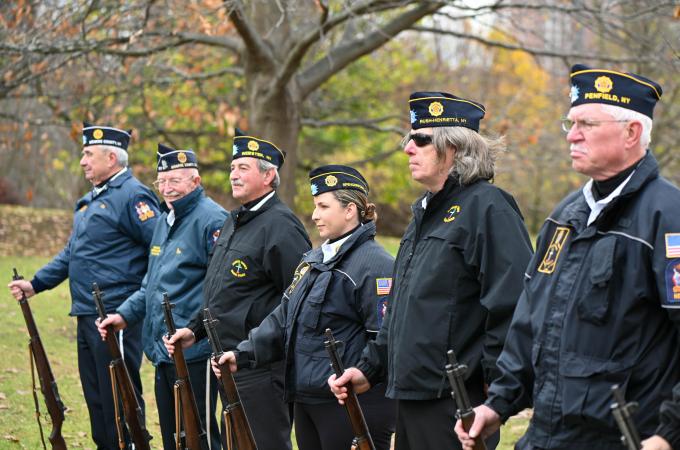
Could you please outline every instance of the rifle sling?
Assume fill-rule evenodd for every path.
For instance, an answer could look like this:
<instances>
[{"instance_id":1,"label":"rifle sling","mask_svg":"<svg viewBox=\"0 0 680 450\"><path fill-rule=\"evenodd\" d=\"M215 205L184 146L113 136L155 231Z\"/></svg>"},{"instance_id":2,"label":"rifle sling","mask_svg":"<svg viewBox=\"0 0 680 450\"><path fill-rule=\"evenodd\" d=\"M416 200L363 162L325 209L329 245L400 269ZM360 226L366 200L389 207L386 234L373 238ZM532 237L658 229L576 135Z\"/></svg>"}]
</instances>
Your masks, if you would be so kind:
<instances>
[{"instance_id":1,"label":"rifle sling","mask_svg":"<svg viewBox=\"0 0 680 450\"><path fill-rule=\"evenodd\" d=\"M41 421L40 416L39 402L36 390L35 375L34 355L32 346L29 340L29 359L31 371L32 379L32 392L34 400L35 408L36 419L39 426L41 442L44 450L46 450L46 445L44 439L44 435Z\"/></svg>"}]
</instances>

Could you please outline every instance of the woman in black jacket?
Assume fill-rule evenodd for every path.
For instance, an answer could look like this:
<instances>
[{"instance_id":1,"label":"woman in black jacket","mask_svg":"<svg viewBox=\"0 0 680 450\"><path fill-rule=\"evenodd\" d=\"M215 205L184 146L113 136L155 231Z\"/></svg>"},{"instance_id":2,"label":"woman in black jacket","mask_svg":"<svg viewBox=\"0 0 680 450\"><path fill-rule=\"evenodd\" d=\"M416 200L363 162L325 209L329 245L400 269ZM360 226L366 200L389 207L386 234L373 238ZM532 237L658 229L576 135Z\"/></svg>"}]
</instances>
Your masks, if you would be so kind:
<instances>
[{"instance_id":1,"label":"woman in black jacket","mask_svg":"<svg viewBox=\"0 0 680 450\"><path fill-rule=\"evenodd\" d=\"M310 181L315 207L312 217L324 242L321 246L305 254L295 273L293 281L284 294L280 305L256 328L251 331L247 340L240 343L235 351L226 353L219 363L229 362L232 371L245 367L255 367L281 359L285 359L286 373L285 398L294 404L295 431L299 450L348 450L354 437L347 414L337 403L326 382L331 373L330 361L324 346L324 330L329 327L339 342L338 352L345 367L356 364L367 341L375 337L382 321L392 283L393 258L375 241L375 205L368 202L368 183L358 171L348 166L328 165L310 171ZM377 449L389 449L395 421L395 403L384 396L385 386L380 384L358 397ZM220 376L219 369L213 364L216 374Z\"/></svg>"}]
</instances>

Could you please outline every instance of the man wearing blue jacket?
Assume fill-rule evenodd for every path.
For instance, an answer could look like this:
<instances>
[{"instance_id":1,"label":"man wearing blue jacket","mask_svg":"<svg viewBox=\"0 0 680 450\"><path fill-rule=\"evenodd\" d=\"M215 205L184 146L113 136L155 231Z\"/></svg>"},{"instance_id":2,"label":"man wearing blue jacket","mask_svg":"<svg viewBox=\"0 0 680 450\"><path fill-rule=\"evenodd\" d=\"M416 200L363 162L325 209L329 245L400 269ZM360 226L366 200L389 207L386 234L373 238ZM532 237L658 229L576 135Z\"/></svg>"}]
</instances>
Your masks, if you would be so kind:
<instances>
[{"instance_id":1,"label":"man wearing blue jacket","mask_svg":"<svg viewBox=\"0 0 680 450\"><path fill-rule=\"evenodd\" d=\"M158 144L158 178L154 184L164 199L163 214L156 224L150 248L148 269L140 289L133 294L98 326L102 337L106 337L106 326L113 325L116 330L136 325L143 321L144 352L155 367L155 392L164 449L176 449L174 395L174 384L177 378L173 360L165 349L162 338L167 332L162 306L163 294L167 293L173 306L172 313L177 328L186 327L189 320L200 310L203 303L203 283L210 253L227 216L227 212L222 207L206 196L202 187L195 153L191 150L178 150ZM208 433L213 449L220 449L219 429L214 414L216 403L216 381L207 363L211 353L208 339L185 350L184 356L187 362L191 384L196 400L199 412L206 411L206 387L210 389L210 412ZM211 382L206 384L206 374ZM203 418L204 429L207 421Z\"/></svg>"},{"instance_id":2,"label":"man wearing blue jacket","mask_svg":"<svg viewBox=\"0 0 680 450\"><path fill-rule=\"evenodd\" d=\"M106 126L85 124L83 131L83 148L80 163L86 178L95 188L76 202L72 233L66 246L52 261L39 270L31 281L19 280L8 284L15 298L20 299L22 292L28 297L55 287L68 278L72 301L71 315L77 317L77 346L80 377L90 417L92 437L98 449L117 450L118 446L110 377L108 368L111 357L106 345L100 338L95 322L97 315L91 292L92 283L97 282L103 293L104 305L107 311L113 311L131 294L139 289L146 270L149 246L159 212L156 198L152 191L137 180L127 167L130 132ZM143 409L139 371L141 361L141 326L127 328L119 337L127 366Z\"/></svg>"}]
</instances>

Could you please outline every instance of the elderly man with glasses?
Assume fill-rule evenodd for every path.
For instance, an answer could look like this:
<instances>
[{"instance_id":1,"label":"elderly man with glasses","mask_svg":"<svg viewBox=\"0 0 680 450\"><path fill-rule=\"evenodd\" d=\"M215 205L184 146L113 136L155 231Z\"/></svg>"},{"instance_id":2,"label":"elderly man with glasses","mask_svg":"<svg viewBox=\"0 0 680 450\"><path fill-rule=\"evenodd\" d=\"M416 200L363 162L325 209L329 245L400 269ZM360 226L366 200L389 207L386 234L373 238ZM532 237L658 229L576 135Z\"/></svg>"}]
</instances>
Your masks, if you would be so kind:
<instances>
[{"instance_id":1,"label":"elderly man with glasses","mask_svg":"<svg viewBox=\"0 0 680 450\"><path fill-rule=\"evenodd\" d=\"M382 327L375 340L369 342L357 367L348 369L341 378L330 377L329 384L340 401L347 397L345 385L350 380L359 393L382 380L387 379L387 397L397 399L396 450L455 448L459 445L453 430L456 408L451 396L445 372L447 350L452 349L469 369L465 382L472 404L477 405L484 402L486 387L498 374L496 360L501 351L517 299L521 292L524 269L531 256L531 244L518 207L511 195L490 183L494 176L496 153L504 148L503 139L490 139L477 132L485 111L481 104L445 93L435 92L415 92L410 99L411 132L404 139L411 177L425 188L427 192L412 205L413 218L404 235L395 263L394 284ZM499 438L495 434L486 443L494 449Z\"/></svg>"},{"instance_id":2,"label":"elderly man with glasses","mask_svg":"<svg viewBox=\"0 0 680 450\"><path fill-rule=\"evenodd\" d=\"M139 290L134 293L99 325L99 333L105 339L107 326L112 325L117 330L143 323L144 352L155 367L155 394L164 449L176 448L174 387L177 376L174 364L163 343L163 337L167 332L162 306L163 294L166 293L174 306L172 312L176 327L184 327L203 305L203 283L207 269L209 257L228 213L219 205L206 196L201 184L196 155L192 150L177 150L159 143L157 155L157 179L153 184L164 199L163 213L157 223L151 240L147 273ZM208 362L211 353L209 344L206 340L186 350L184 354L187 364L191 386L200 412L205 412L208 401L210 413L202 420L213 449L220 449L219 427L214 415L217 395L216 381ZM210 393L206 402L206 390Z\"/></svg>"},{"instance_id":3,"label":"elderly man with glasses","mask_svg":"<svg viewBox=\"0 0 680 450\"><path fill-rule=\"evenodd\" d=\"M632 418L643 439L657 432L669 437L659 425L659 404L670 398L674 384L680 380L680 282L674 270L680 266L680 190L659 175L659 167L649 147L654 106L663 92L656 82L635 74L576 65L571 70L571 108L564 122L573 169L589 177L584 187L566 197L546 220L537 240L537 252L527 268L525 288L518 305L504 349L498 361L501 376L490 386L487 403L475 409L477 416L468 434L458 423L456 430L465 448L472 448L472 437L492 433L512 415L529 406L535 409L529 428L516 449L621 449L620 434L610 409L612 384L618 384L627 400L640 403Z\"/></svg>"}]
</instances>

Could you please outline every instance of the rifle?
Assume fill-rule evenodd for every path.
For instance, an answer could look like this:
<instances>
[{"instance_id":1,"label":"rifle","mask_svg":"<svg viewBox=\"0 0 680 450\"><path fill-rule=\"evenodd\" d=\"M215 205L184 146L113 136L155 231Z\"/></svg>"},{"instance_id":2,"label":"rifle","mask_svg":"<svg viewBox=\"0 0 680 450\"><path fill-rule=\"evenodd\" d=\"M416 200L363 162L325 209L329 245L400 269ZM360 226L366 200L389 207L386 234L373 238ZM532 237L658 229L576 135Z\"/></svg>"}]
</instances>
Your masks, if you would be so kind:
<instances>
[{"instance_id":1,"label":"rifle","mask_svg":"<svg viewBox=\"0 0 680 450\"><path fill-rule=\"evenodd\" d=\"M622 434L621 439L622 444L629 450L639 450L642 448L641 439L633 421L632 416L638 406L638 402L631 402L627 403L619 386L614 384L611 388L614 401L610 406L616 422Z\"/></svg>"},{"instance_id":2,"label":"rifle","mask_svg":"<svg viewBox=\"0 0 680 450\"><path fill-rule=\"evenodd\" d=\"M176 450L182 450L181 443L183 437L185 438L186 450L209 450L206 432L203 428L200 419L198 408L189 378L189 374L186 362L181 345L177 345L173 356L177 377L174 387L175 408L176 420ZM164 293L162 304L164 312L165 322L168 330L167 337L169 338L177 332L171 310L175 306L169 302L168 293ZM184 433L181 433L180 424L178 417L180 415L178 410L181 410L181 415L184 426Z\"/></svg>"},{"instance_id":3,"label":"rifle","mask_svg":"<svg viewBox=\"0 0 680 450\"><path fill-rule=\"evenodd\" d=\"M224 408L223 415L226 428L226 432L227 448L235 448L239 450L258 450L245 412L240 399L236 385L230 370L227 364L218 364L221 374L221 385L223 397L227 404ZM215 328L218 321L212 318L209 308L205 308L203 322L213 351L212 357L217 363L224 352Z\"/></svg>"},{"instance_id":4,"label":"rifle","mask_svg":"<svg viewBox=\"0 0 680 450\"><path fill-rule=\"evenodd\" d=\"M350 447L351 450L376 450L373 442L364 416L356 394L352 388L351 383L346 386L348 396L345 400L345 407L349 416L352 429L355 436ZM324 345L329 355L332 367L337 377L340 377L344 372L344 368L341 360L337 352L337 342L333 336L330 328L326 328L325 332L326 338Z\"/></svg>"},{"instance_id":5,"label":"rifle","mask_svg":"<svg viewBox=\"0 0 680 450\"><path fill-rule=\"evenodd\" d=\"M107 333L106 342L112 357L109 367L112 386L116 425L118 434L119 444L121 449L125 447L118 400L119 392L122 400L124 417L128 431L137 450L150 450L149 442L152 438L145 427L143 414L134 390L132 382L115 336L113 327L109 325L106 329ZM97 283L92 283L93 296L100 320L105 320L107 316L102 299L102 293L98 287Z\"/></svg>"},{"instance_id":6,"label":"rifle","mask_svg":"<svg viewBox=\"0 0 680 450\"><path fill-rule=\"evenodd\" d=\"M445 367L446 372L452 389L451 395L456 404L457 409L456 416L461 421L465 432L469 431L474 421L475 413L470 403L466 388L464 382L464 378L467 371L467 366L463 364L459 364L456 359L455 354L453 350L448 350L447 355L449 363ZM486 446L480 435L475 440L474 450L486 450Z\"/></svg>"},{"instance_id":7,"label":"rifle","mask_svg":"<svg viewBox=\"0 0 680 450\"><path fill-rule=\"evenodd\" d=\"M33 363L34 361L39 378L40 386L52 423L52 430L48 438L54 450L67 450L66 444L61 432L62 425L65 419L64 412L66 408L60 398L55 378L53 374L32 313L26 296L23 292L19 302L26 324L30 338L29 345L31 368L31 372L33 379L33 392L36 415L39 427L41 440L44 448L46 448L44 438L35 386ZM13 267L13 281L23 279Z\"/></svg>"}]
</instances>

